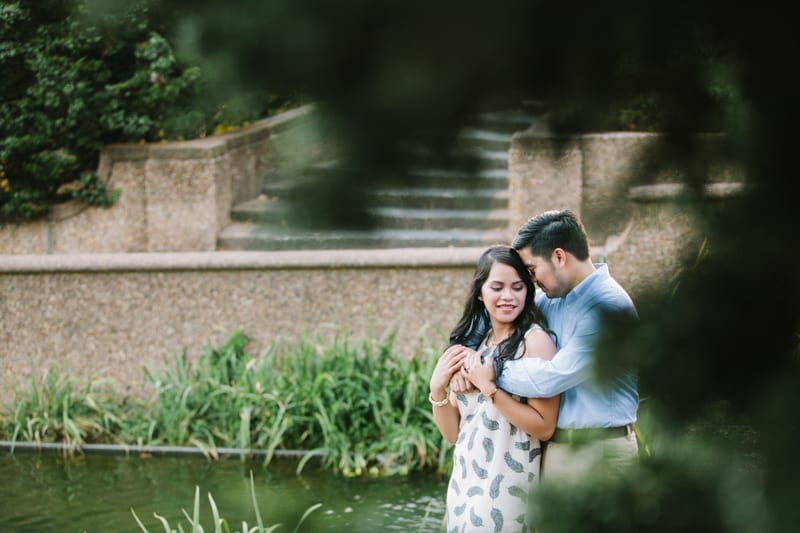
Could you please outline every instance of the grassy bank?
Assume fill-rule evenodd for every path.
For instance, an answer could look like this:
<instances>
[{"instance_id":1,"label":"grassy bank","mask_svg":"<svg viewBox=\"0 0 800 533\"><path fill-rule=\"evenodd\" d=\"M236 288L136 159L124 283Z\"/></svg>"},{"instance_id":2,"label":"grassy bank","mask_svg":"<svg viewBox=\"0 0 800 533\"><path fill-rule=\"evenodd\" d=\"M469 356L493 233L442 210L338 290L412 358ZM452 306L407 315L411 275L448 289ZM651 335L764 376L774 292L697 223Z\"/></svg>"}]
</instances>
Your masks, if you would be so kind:
<instances>
[{"instance_id":1,"label":"grassy bank","mask_svg":"<svg viewBox=\"0 0 800 533\"><path fill-rule=\"evenodd\" d=\"M451 453L434 425L427 397L429 379L439 350L432 347L410 358L394 353L392 336L379 340L351 340L344 333L325 343L309 336L289 346L272 345L256 356L246 352L247 337L235 331L223 345L205 348L199 360L193 363L180 353L159 368L144 368L144 386L152 390L145 400L120 397L111 383L81 382L58 370L50 370L42 379L14 389L14 400L0 412L0 438L17 442L62 442L68 444L108 443L147 446L195 446L213 458L215 448L266 449L265 465L277 450L302 450L307 452L299 467L321 452L326 466L346 475L387 475L423 471L448 471Z\"/></svg>"}]
</instances>

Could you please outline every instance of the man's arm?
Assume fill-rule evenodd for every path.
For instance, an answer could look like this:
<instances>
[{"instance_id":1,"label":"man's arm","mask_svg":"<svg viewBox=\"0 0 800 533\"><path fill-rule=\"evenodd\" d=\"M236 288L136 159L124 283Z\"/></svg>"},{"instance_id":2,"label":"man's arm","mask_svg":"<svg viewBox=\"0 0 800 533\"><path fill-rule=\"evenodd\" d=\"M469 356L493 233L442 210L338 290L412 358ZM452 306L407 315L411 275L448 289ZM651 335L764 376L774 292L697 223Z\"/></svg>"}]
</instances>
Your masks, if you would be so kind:
<instances>
[{"instance_id":1,"label":"man's arm","mask_svg":"<svg viewBox=\"0 0 800 533\"><path fill-rule=\"evenodd\" d=\"M529 398L545 398L557 395L587 379L590 375L593 358L593 349L599 333L598 320L595 312L587 312L581 319L576 328L576 332L551 360L534 357L505 361L503 372L496 380L498 387L513 394Z\"/></svg>"}]
</instances>

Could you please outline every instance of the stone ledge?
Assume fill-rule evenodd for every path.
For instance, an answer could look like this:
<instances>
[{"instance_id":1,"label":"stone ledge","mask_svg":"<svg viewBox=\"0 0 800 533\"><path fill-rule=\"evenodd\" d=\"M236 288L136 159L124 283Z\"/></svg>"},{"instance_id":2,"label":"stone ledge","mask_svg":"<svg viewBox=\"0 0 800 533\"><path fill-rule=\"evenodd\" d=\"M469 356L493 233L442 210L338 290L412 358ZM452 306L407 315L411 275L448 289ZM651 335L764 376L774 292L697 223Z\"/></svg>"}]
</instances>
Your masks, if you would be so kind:
<instances>
[{"instance_id":1,"label":"stone ledge","mask_svg":"<svg viewBox=\"0 0 800 533\"><path fill-rule=\"evenodd\" d=\"M397 268L473 266L486 247L473 248L421 248L354 250L325 250L242 252L189 252L29 255L0 255L0 273L105 272L149 271L256 270L315 268L374 268L386 267Z\"/></svg>"},{"instance_id":2,"label":"stone ledge","mask_svg":"<svg viewBox=\"0 0 800 533\"><path fill-rule=\"evenodd\" d=\"M241 147L265 139L271 135L285 130L296 125L299 119L307 118L313 109L312 105L306 105L277 115L260 120L233 132L215 135L204 138L185 141L158 142L135 144L112 144L105 147L104 151L114 160L167 159L176 160L215 157L223 154L235 148Z\"/></svg>"},{"instance_id":3,"label":"stone ledge","mask_svg":"<svg viewBox=\"0 0 800 533\"><path fill-rule=\"evenodd\" d=\"M691 198L698 195L688 185L680 183L670 183L631 187L628 194L628 198L633 201L641 202L668 201ZM727 182L725 183L714 183L704 185L699 196L708 199L716 199L727 198L741 194L745 190L745 185L740 182Z\"/></svg>"}]
</instances>

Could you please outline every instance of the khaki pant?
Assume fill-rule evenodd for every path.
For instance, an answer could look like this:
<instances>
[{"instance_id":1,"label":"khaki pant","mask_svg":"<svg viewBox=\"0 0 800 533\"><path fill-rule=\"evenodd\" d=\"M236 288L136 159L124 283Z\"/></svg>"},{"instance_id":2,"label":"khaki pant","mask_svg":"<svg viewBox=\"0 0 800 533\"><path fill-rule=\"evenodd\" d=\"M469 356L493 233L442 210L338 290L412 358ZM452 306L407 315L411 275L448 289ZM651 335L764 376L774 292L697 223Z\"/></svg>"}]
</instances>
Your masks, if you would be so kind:
<instances>
[{"instance_id":1,"label":"khaki pant","mask_svg":"<svg viewBox=\"0 0 800 533\"><path fill-rule=\"evenodd\" d=\"M580 444L573 444L566 442L548 442L542 458L541 477L544 483L548 483L561 481L572 482L579 481L591 475L612 475L619 474L626 468L638 462L638 446L635 434L630 430L627 435L610 439L598 440Z\"/></svg>"}]
</instances>

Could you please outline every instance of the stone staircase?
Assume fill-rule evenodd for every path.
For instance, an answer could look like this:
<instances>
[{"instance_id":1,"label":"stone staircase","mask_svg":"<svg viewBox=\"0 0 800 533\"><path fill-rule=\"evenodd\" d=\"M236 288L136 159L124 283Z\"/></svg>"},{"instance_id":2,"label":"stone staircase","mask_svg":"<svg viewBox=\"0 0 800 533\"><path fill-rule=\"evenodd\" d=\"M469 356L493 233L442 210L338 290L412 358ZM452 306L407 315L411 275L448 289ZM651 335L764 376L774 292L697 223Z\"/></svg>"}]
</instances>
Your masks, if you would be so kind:
<instances>
[{"instance_id":1,"label":"stone staircase","mask_svg":"<svg viewBox=\"0 0 800 533\"><path fill-rule=\"evenodd\" d=\"M234 206L231 212L232 223L223 229L218 237L218 250L272 250L449 247L473 247L509 241L509 227L508 152L513 132L528 128L541 119L530 111L504 111L479 114L458 136L456 152L472 158L473 165L466 171L463 166L446 167L425 162L426 147L416 149L420 163L411 165L415 186L379 188L370 195L370 212L376 222L375 229L359 231L347 230L309 231L291 227L288 215L290 207L285 198L291 183L266 178L262 194L257 198ZM324 172L336 167L337 161L328 161L315 167L314 172Z\"/></svg>"}]
</instances>

